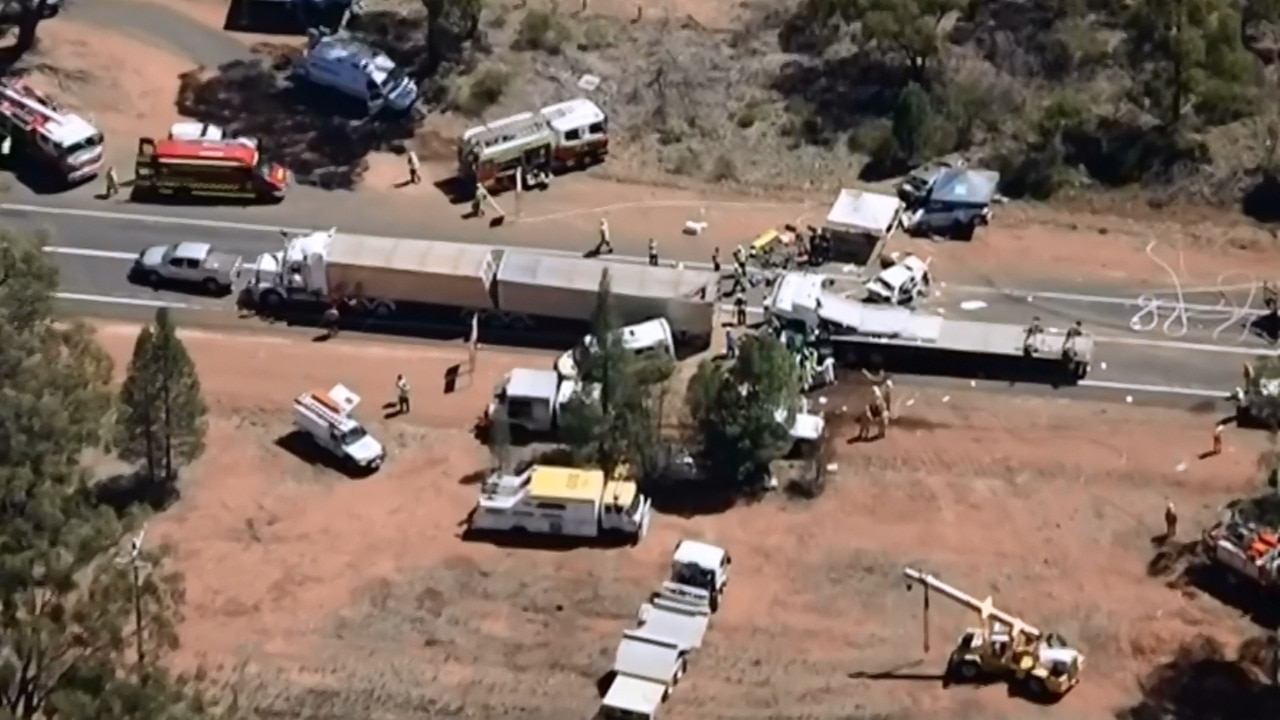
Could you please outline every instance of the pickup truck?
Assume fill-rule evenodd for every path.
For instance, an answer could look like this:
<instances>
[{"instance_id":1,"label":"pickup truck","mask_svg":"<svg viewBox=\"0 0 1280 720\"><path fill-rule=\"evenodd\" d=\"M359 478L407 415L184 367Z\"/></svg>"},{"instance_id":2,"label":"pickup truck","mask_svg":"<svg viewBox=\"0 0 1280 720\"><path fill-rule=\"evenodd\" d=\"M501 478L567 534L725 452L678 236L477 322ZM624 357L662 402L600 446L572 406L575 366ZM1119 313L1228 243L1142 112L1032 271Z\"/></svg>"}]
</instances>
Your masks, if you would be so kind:
<instances>
[{"instance_id":1,"label":"pickup truck","mask_svg":"<svg viewBox=\"0 0 1280 720\"><path fill-rule=\"evenodd\" d=\"M608 720L654 720L662 703L667 699L686 671L688 650L677 640L653 636L642 629L625 631L616 653L609 689L602 700L599 715Z\"/></svg>"},{"instance_id":2,"label":"pickup truck","mask_svg":"<svg viewBox=\"0 0 1280 720\"><path fill-rule=\"evenodd\" d=\"M130 279L154 288L166 285L184 285L198 287L209 294L224 295L231 291L241 267L241 257L232 254L216 251L207 243L186 241L175 244L149 247L138 254L130 271Z\"/></svg>"}]
</instances>

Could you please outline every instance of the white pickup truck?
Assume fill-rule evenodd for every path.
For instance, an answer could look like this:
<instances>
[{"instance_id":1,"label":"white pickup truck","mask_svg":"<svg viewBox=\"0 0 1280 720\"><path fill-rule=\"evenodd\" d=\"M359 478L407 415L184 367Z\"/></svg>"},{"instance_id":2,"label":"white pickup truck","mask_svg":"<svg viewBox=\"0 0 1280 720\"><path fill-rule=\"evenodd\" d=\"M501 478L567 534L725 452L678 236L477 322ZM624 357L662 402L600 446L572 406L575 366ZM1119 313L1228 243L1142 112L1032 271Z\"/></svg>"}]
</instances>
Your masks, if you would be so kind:
<instances>
[{"instance_id":1,"label":"white pickup truck","mask_svg":"<svg viewBox=\"0 0 1280 720\"><path fill-rule=\"evenodd\" d=\"M238 276L241 266L241 258L233 254L215 251L209 243L185 241L174 244L149 247L138 254L130 271L130 278L154 288L168 284L198 287L210 294L225 294L230 292Z\"/></svg>"}]
</instances>

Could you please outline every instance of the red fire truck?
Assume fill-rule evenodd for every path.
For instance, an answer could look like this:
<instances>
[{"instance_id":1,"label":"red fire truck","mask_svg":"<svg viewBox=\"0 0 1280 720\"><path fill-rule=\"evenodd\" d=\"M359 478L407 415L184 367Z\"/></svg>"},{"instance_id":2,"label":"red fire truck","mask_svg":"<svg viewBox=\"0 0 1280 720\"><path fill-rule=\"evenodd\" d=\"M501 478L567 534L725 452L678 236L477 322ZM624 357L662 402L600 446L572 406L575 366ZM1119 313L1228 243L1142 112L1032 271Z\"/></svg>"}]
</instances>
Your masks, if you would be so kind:
<instances>
[{"instance_id":1,"label":"red fire truck","mask_svg":"<svg viewBox=\"0 0 1280 720\"><path fill-rule=\"evenodd\" d=\"M143 138L139 140L135 169L135 191L145 196L245 198L263 202L279 202L283 200L292 181L291 173L282 166L267 159L252 140L244 138L220 139L163 139Z\"/></svg>"},{"instance_id":2,"label":"red fire truck","mask_svg":"<svg viewBox=\"0 0 1280 720\"><path fill-rule=\"evenodd\" d=\"M514 187L517 169L527 177L534 172L560 173L587 167L604 161L609 153L608 120L603 111L593 102L584 98L577 98L529 112L500 119L469 129L463 134L458 150L458 178L469 185L480 184L492 191Z\"/></svg>"}]
</instances>

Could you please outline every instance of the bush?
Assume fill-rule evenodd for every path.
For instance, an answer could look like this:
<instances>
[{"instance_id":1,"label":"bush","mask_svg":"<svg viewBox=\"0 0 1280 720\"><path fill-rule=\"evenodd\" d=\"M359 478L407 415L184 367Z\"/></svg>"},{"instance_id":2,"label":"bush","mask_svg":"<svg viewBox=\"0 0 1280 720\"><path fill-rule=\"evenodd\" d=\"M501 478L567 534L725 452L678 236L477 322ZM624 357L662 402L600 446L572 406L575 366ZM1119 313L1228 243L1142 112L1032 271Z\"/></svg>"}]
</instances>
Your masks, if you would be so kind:
<instances>
[{"instance_id":1,"label":"bush","mask_svg":"<svg viewBox=\"0 0 1280 720\"><path fill-rule=\"evenodd\" d=\"M738 170L735 162L731 156L724 154L716 156L709 173L709 179L713 182L729 182L738 180Z\"/></svg>"},{"instance_id":2,"label":"bush","mask_svg":"<svg viewBox=\"0 0 1280 720\"><path fill-rule=\"evenodd\" d=\"M525 51L541 51L553 54L558 54L565 42L569 40L571 33L558 14L553 11L530 9L521 19L513 45L513 49Z\"/></svg>"},{"instance_id":3,"label":"bush","mask_svg":"<svg viewBox=\"0 0 1280 720\"><path fill-rule=\"evenodd\" d=\"M500 65L488 65L479 69L468 85L459 108L465 113L471 116L478 116L498 102L504 93L511 78L510 72L504 67Z\"/></svg>"},{"instance_id":4,"label":"bush","mask_svg":"<svg viewBox=\"0 0 1280 720\"><path fill-rule=\"evenodd\" d=\"M610 28L604 21L596 20L590 22L583 28L582 38L578 44L579 51L593 51L608 48L614 44L614 39Z\"/></svg>"}]
</instances>

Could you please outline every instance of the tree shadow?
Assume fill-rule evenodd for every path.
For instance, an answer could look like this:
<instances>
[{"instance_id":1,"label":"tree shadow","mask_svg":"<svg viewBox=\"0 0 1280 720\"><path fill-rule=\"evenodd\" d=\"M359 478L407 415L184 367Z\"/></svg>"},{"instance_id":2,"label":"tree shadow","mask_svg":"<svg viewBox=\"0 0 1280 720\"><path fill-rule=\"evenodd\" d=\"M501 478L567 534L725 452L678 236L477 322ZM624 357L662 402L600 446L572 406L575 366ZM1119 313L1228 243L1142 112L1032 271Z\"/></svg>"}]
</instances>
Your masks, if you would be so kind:
<instances>
[{"instance_id":1,"label":"tree shadow","mask_svg":"<svg viewBox=\"0 0 1280 720\"><path fill-rule=\"evenodd\" d=\"M645 482L643 490L651 500L655 511L664 514L687 518L724 513L735 506L743 499L741 489L730 483L712 479L694 479L683 481L667 481Z\"/></svg>"},{"instance_id":2,"label":"tree shadow","mask_svg":"<svg viewBox=\"0 0 1280 720\"><path fill-rule=\"evenodd\" d=\"M1273 639L1263 636L1245 640L1231 658L1218 640L1201 635L1182 645L1172 659L1153 668L1139 684L1142 695L1138 702L1117 712L1113 717L1118 720L1229 720L1280 716L1280 688L1266 677L1273 673L1270 643Z\"/></svg>"},{"instance_id":3,"label":"tree shadow","mask_svg":"<svg viewBox=\"0 0 1280 720\"><path fill-rule=\"evenodd\" d=\"M310 466L319 466L336 472L350 479L359 479L367 477L376 472L376 468L361 468L345 463L320 446L306 432L294 430L276 439L275 445Z\"/></svg>"},{"instance_id":4,"label":"tree shadow","mask_svg":"<svg viewBox=\"0 0 1280 720\"><path fill-rule=\"evenodd\" d=\"M1250 218L1263 223L1273 223L1280 222L1280 177L1270 173L1264 173L1261 178L1244 193L1241 199L1241 211Z\"/></svg>"},{"instance_id":5,"label":"tree shadow","mask_svg":"<svg viewBox=\"0 0 1280 720\"><path fill-rule=\"evenodd\" d=\"M1170 588L1185 592L1192 590L1201 592L1226 606L1238 611L1260 628L1274 630L1280 627L1280 607L1266 590L1250 582L1236 573L1200 556L1199 541L1173 542L1162 536L1155 536L1151 542L1159 547L1146 566L1147 576L1155 578L1169 578L1167 584Z\"/></svg>"},{"instance_id":6,"label":"tree shadow","mask_svg":"<svg viewBox=\"0 0 1280 720\"><path fill-rule=\"evenodd\" d=\"M868 53L854 53L839 58L818 60L792 60L782 65L771 84L773 89L786 98L788 111L797 121L790 133L796 143L830 147L841 134L858 127L866 119L885 117L891 114L901 88L908 79L902 67Z\"/></svg>"},{"instance_id":7,"label":"tree shadow","mask_svg":"<svg viewBox=\"0 0 1280 720\"><path fill-rule=\"evenodd\" d=\"M94 505L109 508L118 516L124 516L137 507L144 507L152 511L160 511L169 508L180 499L181 493L176 483L159 481L149 478L141 469L131 472L115 474L91 484L88 488L89 499Z\"/></svg>"},{"instance_id":8,"label":"tree shadow","mask_svg":"<svg viewBox=\"0 0 1280 720\"><path fill-rule=\"evenodd\" d=\"M338 94L313 87L296 86L284 77L300 52L294 48L259 44L253 49L264 58L236 61L219 66L213 73L201 68L182 74L175 104L182 115L225 127L234 134L255 137L266 155L290 169L299 183L329 189L352 190L368 167L367 157L371 152L400 150L413 138L419 118L416 112L396 114L390 112L367 116L364 106ZM397 16L395 21L379 17L388 13L371 13L361 24L382 35L359 33L360 37L383 50L402 67L416 68L423 50L421 37L412 39L406 28L421 28L421 23Z\"/></svg>"}]
</instances>

